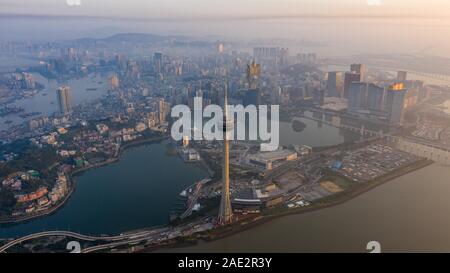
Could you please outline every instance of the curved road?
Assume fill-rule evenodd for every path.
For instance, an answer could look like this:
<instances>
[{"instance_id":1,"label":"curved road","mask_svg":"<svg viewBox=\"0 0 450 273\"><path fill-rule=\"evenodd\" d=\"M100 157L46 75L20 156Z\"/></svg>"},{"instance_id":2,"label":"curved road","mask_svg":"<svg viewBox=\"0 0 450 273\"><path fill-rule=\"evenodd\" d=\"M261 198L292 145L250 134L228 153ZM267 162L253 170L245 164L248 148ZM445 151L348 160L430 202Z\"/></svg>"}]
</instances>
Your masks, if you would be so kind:
<instances>
[{"instance_id":1,"label":"curved road","mask_svg":"<svg viewBox=\"0 0 450 273\"><path fill-rule=\"evenodd\" d=\"M68 231L48 231L46 232L42 232L33 234L16 239L0 247L0 253L4 252L8 249L16 245L32 239L34 239L49 236L65 236L87 241L97 241L101 240L106 241L119 241L127 239L131 237L142 236L148 235L150 232L148 231L130 234L124 234L116 236L90 236Z\"/></svg>"}]
</instances>

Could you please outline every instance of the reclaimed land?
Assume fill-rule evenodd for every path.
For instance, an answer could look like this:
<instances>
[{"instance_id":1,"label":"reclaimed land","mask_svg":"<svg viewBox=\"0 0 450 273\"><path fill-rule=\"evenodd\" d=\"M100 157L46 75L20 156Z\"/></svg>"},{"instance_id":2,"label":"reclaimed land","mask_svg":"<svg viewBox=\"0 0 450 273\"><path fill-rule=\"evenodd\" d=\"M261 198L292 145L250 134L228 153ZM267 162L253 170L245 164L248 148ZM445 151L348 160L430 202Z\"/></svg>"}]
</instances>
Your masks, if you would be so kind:
<instances>
[{"instance_id":1,"label":"reclaimed land","mask_svg":"<svg viewBox=\"0 0 450 273\"><path fill-rule=\"evenodd\" d=\"M152 252L164 248L164 249L177 248L195 245L199 240L212 241L220 239L252 228L275 219L289 215L306 213L342 204L379 186L384 184L389 181L409 173L431 165L434 161L427 159L421 159L421 160L393 171L367 182L355 184L346 190L323 198L316 201L310 206L293 209L274 209L266 211L262 214L252 219L248 219L244 222L240 222L223 228L219 228L201 235L201 239L191 238L183 238L183 240L174 240L160 247L156 246L146 247L138 252Z\"/></svg>"}]
</instances>

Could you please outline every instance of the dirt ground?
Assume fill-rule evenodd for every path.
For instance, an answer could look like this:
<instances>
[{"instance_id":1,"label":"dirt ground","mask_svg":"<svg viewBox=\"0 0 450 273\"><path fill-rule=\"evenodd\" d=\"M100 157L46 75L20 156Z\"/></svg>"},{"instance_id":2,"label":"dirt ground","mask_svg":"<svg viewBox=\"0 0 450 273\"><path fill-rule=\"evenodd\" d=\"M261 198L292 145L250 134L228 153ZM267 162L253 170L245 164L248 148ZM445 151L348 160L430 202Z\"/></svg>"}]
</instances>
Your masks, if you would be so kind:
<instances>
[{"instance_id":1,"label":"dirt ground","mask_svg":"<svg viewBox=\"0 0 450 273\"><path fill-rule=\"evenodd\" d=\"M323 181L321 182L320 183L321 187L325 189L330 192L335 193L342 192L343 190L343 189L334 183L330 181Z\"/></svg>"}]
</instances>

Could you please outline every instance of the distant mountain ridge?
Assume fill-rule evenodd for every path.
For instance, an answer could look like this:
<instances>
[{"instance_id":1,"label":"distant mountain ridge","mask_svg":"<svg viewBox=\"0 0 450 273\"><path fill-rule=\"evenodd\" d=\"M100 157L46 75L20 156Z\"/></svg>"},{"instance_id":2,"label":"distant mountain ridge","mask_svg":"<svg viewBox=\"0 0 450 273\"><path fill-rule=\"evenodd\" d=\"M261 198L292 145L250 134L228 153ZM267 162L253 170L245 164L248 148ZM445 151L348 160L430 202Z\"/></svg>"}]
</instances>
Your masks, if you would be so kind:
<instances>
[{"instance_id":1,"label":"distant mountain ridge","mask_svg":"<svg viewBox=\"0 0 450 273\"><path fill-rule=\"evenodd\" d=\"M125 42L146 43L159 42L171 39L174 39L182 41L192 41L193 39L186 36L176 35L166 36L148 33L119 33L103 38L81 38L74 41L81 42L94 42L98 41L111 42Z\"/></svg>"},{"instance_id":2,"label":"distant mountain ridge","mask_svg":"<svg viewBox=\"0 0 450 273\"><path fill-rule=\"evenodd\" d=\"M161 41L169 39L171 37L166 36L162 36L154 34L136 33L120 33L101 39L100 40L111 42L118 42L122 41L135 42L144 42L144 43Z\"/></svg>"},{"instance_id":3,"label":"distant mountain ridge","mask_svg":"<svg viewBox=\"0 0 450 273\"><path fill-rule=\"evenodd\" d=\"M209 48L214 47L214 42L209 41L193 37L184 36L178 35L171 35L166 36L153 34L141 33L119 33L103 38L82 38L71 41L79 45L94 45L100 43L119 44L125 42L127 43L142 44L163 43L170 42L171 45L183 47L202 48Z\"/></svg>"}]
</instances>

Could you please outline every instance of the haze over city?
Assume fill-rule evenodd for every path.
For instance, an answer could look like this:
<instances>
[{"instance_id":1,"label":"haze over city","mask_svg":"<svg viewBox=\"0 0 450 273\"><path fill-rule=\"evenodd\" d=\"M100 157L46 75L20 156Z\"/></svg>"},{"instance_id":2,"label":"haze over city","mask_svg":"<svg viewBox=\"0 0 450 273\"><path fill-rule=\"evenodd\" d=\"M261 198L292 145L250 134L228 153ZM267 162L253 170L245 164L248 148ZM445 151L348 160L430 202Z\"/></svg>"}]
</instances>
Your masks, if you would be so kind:
<instances>
[{"instance_id":1,"label":"haze over city","mask_svg":"<svg viewBox=\"0 0 450 273\"><path fill-rule=\"evenodd\" d=\"M302 16L359 17L369 16L402 17L446 17L450 15L446 9L450 7L450 2L443 0L431 0L427 1L419 0L333 0L232 0L225 1L219 0L156 0L152 1L138 0L123 1L119 0L98 0L94 1L82 0L78 1L64 0L42 0L38 1L28 0L1 0L2 15L25 15L58 16L70 15L75 16L91 16L140 19L170 19L179 20L193 18L221 19L228 18L262 18Z\"/></svg>"},{"instance_id":2,"label":"haze over city","mask_svg":"<svg viewBox=\"0 0 450 273\"><path fill-rule=\"evenodd\" d=\"M321 53L334 56L351 53L396 53L401 52L409 54L422 53L450 57L450 39L446 32L450 26L449 13L450 3L445 0L422 1L390 0L379 1L369 0L344 0L340 1L328 0L252 0L238 1L200 0L184 1L176 0L140 1L136 0L126 1L110 0L88 1L80 1L81 5L68 5L65 0L26 1L13 1L3 0L0 4L0 20L3 26L0 30L0 40L26 40L65 39L91 37L104 37L120 32L141 32L168 35L192 35L202 37L223 37L245 39L261 38L306 40L327 45ZM346 42L353 37L352 43Z\"/></svg>"},{"instance_id":3,"label":"haze over city","mask_svg":"<svg viewBox=\"0 0 450 273\"><path fill-rule=\"evenodd\" d=\"M298 259L285 255L275 257L270 253L347 252L450 252L450 197L450 27L450 0L32 0L0 0L0 253L105 253L168 252L171 261L155 261L181 269L240 268L273 269L280 264L296 263ZM250 257L223 257L223 253L249 253ZM194 252L213 253L208 256L192 256Z\"/></svg>"}]
</instances>

